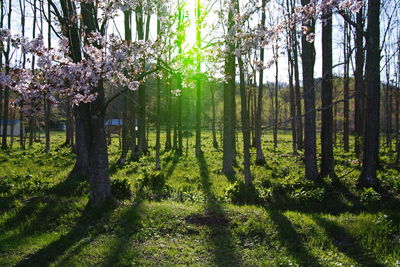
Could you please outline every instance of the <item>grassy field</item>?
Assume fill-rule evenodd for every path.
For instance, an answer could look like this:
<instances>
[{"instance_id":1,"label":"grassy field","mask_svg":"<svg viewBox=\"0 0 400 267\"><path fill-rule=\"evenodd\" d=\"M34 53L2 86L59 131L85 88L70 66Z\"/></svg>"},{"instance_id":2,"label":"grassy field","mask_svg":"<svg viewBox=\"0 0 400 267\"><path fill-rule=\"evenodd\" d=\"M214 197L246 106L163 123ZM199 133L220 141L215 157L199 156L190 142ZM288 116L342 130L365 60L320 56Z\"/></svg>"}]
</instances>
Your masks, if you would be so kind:
<instances>
[{"instance_id":1,"label":"grassy field","mask_svg":"<svg viewBox=\"0 0 400 267\"><path fill-rule=\"evenodd\" d=\"M88 184L84 177L70 177L69 173L74 163L74 156L68 148L60 147L63 137L60 133L53 136L51 153L45 154L43 144L35 144L33 148L24 151L16 148L0 152L0 266L137 266L172 265L221 266L400 266L400 208L398 197L400 190L400 172L393 168L389 154L382 153L379 176L388 192L382 196L372 189L356 189L355 183L360 171L360 162L350 153L344 153L338 145L335 150L337 179L327 179L315 184L304 179L301 155L293 156L291 152L290 136L285 134L279 136L279 148L273 152L270 134L266 135L263 143L267 160L266 166L251 165L254 178L254 198L245 198L241 166L236 167L236 177L225 177L221 172L222 152L212 148L211 133L205 132L203 140L205 156L194 157L194 138L189 139L189 154L179 157L172 152L162 153L162 171L155 172L154 151L137 162L129 162L122 167L116 165L119 154L117 137L110 147L110 170L115 194L120 200L102 209L96 210L85 207L88 200ZM124 185L128 185L130 192L125 192ZM129 193L130 198L122 200ZM243 162L239 155L238 162Z\"/></svg>"}]
</instances>

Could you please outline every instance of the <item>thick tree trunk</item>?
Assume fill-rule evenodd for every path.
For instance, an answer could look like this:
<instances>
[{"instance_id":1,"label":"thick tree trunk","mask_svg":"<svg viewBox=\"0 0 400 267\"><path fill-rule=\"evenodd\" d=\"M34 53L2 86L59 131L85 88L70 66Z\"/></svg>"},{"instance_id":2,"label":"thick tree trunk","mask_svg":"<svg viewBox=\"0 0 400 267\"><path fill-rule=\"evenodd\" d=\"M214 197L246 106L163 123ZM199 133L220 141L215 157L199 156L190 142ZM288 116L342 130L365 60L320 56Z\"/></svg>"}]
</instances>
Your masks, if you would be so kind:
<instances>
[{"instance_id":1,"label":"thick tree trunk","mask_svg":"<svg viewBox=\"0 0 400 267\"><path fill-rule=\"evenodd\" d=\"M111 192L111 188L108 169L108 159L106 135L104 121L105 99L103 83L101 80L93 91L97 93L97 98L88 105L90 105L89 109L79 110L77 111L84 111L80 114L84 127L88 153L89 165L90 198L90 205L96 207L101 205L112 197ZM83 24L86 28L87 33L96 30L96 8L94 3L81 3L82 6L81 11Z\"/></svg>"},{"instance_id":2,"label":"thick tree trunk","mask_svg":"<svg viewBox=\"0 0 400 267\"><path fill-rule=\"evenodd\" d=\"M365 113L366 117L365 122L364 147L362 172L358 180L358 184L361 186L377 186L379 183L376 173L378 165L379 141L379 130L380 90L380 27L379 29L380 0L368 0L368 15L367 38L366 46L367 50L366 62L367 82L368 86L367 89L366 108Z\"/></svg>"},{"instance_id":3,"label":"thick tree trunk","mask_svg":"<svg viewBox=\"0 0 400 267\"><path fill-rule=\"evenodd\" d=\"M304 133L305 131L304 150L305 173L306 179L314 180L318 180L318 174L316 154L316 123L315 100L314 79L313 72L314 74L315 53L314 44L307 41L305 36L303 33L302 40L302 55L303 77L303 83L305 115L305 124ZM310 28L313 33L315 21L302 25ZM302 0L301 2L303 6L309 4L310 0Z\"/></svg>"},{"instance_id":4,"label":"thick tree trunk","mask_svg":"<svg viewBox=\"0 0 400 267\"><path fill-rule=\"evenodd\" d=\"M333 135L332 130L333 125L332 98L333 88L332 57L332 13L330 12L325 15L322 30L322 73L323 77L322 82L322 115L321 138L321 176L324 177L330 176L331 178L335 176L334 165L333 143L332 139Z\"/></svg>"},{"instance_id":5,"label":"thick tree trunk","mask_svg":"<svg viewBox=\"0 0 400 267\"><path fill-rule=\"evenodd\" d=\"M224 112L223 116L224 120L223 145L223 165L222 172L227 175L233 175L234 171L233 167L235 163L236 156L235 137L235 125L236 121L235 110L235 70L236 72L235 63L235 55L233 54L235 47L234 43L230 40L226 40L228 48L228 50L225 56L225 73L226 81L224 84ZM234 25L233 16L233 11L231 6L228 12L228 32L232 33Z\"/></svg>"}]
</instances>

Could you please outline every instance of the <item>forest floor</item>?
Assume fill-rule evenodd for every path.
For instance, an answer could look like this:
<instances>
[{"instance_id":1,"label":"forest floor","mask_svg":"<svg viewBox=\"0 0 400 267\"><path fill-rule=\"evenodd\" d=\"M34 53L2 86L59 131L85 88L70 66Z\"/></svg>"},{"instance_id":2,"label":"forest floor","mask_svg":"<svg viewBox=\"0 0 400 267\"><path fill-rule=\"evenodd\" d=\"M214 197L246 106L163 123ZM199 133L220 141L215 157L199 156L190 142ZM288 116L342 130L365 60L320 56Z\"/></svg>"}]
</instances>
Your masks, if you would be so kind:
<instances>
[{"instance_id":1,"label":"forest floor","mask_svg":"<svg viewBox=\"0 0 400 267\"><path fill-rule=\"evenodd\" d=\"M222 151L212 148L211 132L205 132L203 136L204 156L194 157L194 137L189 139L189 153L179 157L172 152L161 153L162 170L158 172L154 171L154 151L136 162L129 162L122 167L116 165L119 156L118 139L114 138L110 150L110 169L114 193L121 199L131 193L130 198L118 201L99 210L87 208L88 184L85 178L68 176L74 162L74 156L68 148L60 147L64 136L55 133L50 154L45 154L43 144L35 144L31 149L21 150L17 148L0 152L0 266L95 266L168 265L221 266L400 266L400 207L398 198L400 191L400 172L394 168L389 153L382 153L379 176L388 192L382 195L371 189L356 189L355 183L360 171L360 163L352 153L344 153L339 144L335 149L337 179L327 179L315 184L304 179L301 155L293 156L291 152L291 136L280 134L278 148L275 152L272 147L271 135L265 135L264 150L267 160L266 166L256 166L252 161L252 171L254 178L254 198L244 200L241 166L237 167L236 177L225 177L221 172ZM126 184L130 191L126 193Z\"/></svg>"}]
</instances>

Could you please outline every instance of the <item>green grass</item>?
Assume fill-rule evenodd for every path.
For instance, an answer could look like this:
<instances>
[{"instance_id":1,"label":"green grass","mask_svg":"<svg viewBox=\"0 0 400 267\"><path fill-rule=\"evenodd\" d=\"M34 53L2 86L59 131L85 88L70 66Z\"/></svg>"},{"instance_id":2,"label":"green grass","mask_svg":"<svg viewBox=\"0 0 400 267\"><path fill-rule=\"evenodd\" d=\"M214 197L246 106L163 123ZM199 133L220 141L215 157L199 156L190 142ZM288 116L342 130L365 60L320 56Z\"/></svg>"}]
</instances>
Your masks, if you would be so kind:
<instances>
[{"instance_id":1,"label":"green grass","mask_svg":"<svg viewBox=\"0 0 400 267\"><path fill-rule=\"evenodd\" d=\"M246 204L243 203L240 180L243 180L241 166L236 167L236 176L228 178L221 174L222 152L212 148L211 134L205 131L203 141L205 156L195 158L194 153L194 138L190 139L188 156L177 157L173 152L164 152L161 157L162 168L160 172L155 172L154 150L137 162L129 162L122 167L115 165L119 155L118 139L114 138L109 151L111 180L128 179L133 198L115 203L98 210L87 208L88 184L84 177L69 177L75 158L68 148L61 147L63 135L54 134L51 152L46 156L43 144L35 144L33 148L24 151L16 148L0 153L0 266L95 266L155 266L188 265L203 266L398 266L400 262L400 217L398 197L400 186L400 173L391 166L392 158L389 153L383 153L379 175L385 187L390 189L387 195L381 196L372 190L357 190L355 184L360 171L360 164L351 153L344 153L338 145L335 150L339 182L331 178L315 184L304 180L301 155L291 156L291 137L281 133L277 151L272 150L271 135L266 135L263 143L267 161L266 166L255 166L253 157L252 170L256 197ZM151 145L154 145L154 136L150 135ZM243 162L239 152L238 163Z\"/></svg>"}]
</instances>

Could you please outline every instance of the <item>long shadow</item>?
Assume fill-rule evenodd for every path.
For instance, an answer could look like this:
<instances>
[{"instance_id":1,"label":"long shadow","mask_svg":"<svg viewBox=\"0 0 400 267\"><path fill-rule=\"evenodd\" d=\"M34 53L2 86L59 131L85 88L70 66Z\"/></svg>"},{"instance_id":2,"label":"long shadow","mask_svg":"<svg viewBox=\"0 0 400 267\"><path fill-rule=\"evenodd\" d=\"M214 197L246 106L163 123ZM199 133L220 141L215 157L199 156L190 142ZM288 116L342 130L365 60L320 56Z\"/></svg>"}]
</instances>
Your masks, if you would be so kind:
<instances>
[{"instance_id":1,"label":"long shadow","mask_svg":"<svg viewBox=\"0 0 400 267\"><path fill-rule=\"evenodd\" d=\"M174 155L171 160L171 163L168 168L165 175L166 178L169 178L172 174L174 170L175 169L180 157L177 152L174 152Z\"/></svg>"},{"instance_id":2,"label":"long shadow","mask_svg":"<svg viewBox=\"0 0 400 267\"><path fill-rule=\"evenodd\" d=\"M301 266L322 266L318 261L316 257L310 253L304 245L303 241L299 235L296 231L289 219L281 213L275 210L271 210L266 212L268 212L271 219L277 227L279 238L283 244L288 250L289 253L296 259L297 263Z\"/></svg>"},{"instance_id":3,"label":"long shadow","mask_svg":"<svg viewBox=\"0 0 400 267\"><path fill-rule=\"evenodd\" d=\"M320 216L313 216L313 220L325 230L330 236L333 241L333 243L338 249L338 250L354 260L361 266L385 266L382 264L378 263L376 258L373 255L373 254L366 251L360 246L359 241L352 236L342 227L333 222L326 219Z\"/></svg>"},{"instance_id":4,"label":"long shadow","mask_svg":"<svg viewBox=\"0 0 400 267\"><path fill-rule=\"evenodd\" d=\"M239 266L241 261L240 256L236 253L234 244L232 239L232 235L229 228L229 221L224 210L217 200L211 189L211 183L210 183L208 166L204 156L201 154L196 157L198 162L202 186L206 199L205 215L203 217L199 217L197 221L204 225L206 225L211 229L210 241L214 249L214 261L217 266Z\"/></svg>"},{"instance_id":5,"label":"long shadow","mask_svg":"<svg viewBox=\"0 0 400 267\"><path fill-rule=\"evenodd\" d=\"M119 218L118 221L120 227L118 230L116 239L118 239L112 250L108 254L105 260L100 264L103 266L112 266L119 265L120 261L120 256L122 255L127 256L127 249L132 248L129 245L133 235L138 232L139 228L141 227L140 220L140 214L139 210L141 201L137 201L139 202L134 203L128 208L123 213ZM132 259L129 260L132 262Z\"/></svg>"},{"instance_id":6,"label":"long shadow","mask_svg":"<svg viewBox=\"0 0 400 267\"><path fill-rule=\"evenodd\" d=\"M11 230L12 234L1 240L1 247L5 244L8 248L10 242L18 243L25 238L29 238L39 232L51 232L64 222L59 221L67 212L77 212L76 202L83 192L87 190L86 184L81 177L76 177L71 175L60 183L47 190L41 195L30 201L15 213L15 215L4 221L0 228L3 235ZM50 260L55 259L58 249L67 247L75 241L79 240L83 233L93 221L89 218L96 218L96 214L93 210L87 209L80 211L82 215L78 218L72 220L77 221L71 231L65 236L59 237L61 238L35 253L29 256L19 263L20 266L42 265ZM65 201L61 201L61 197L66 197ZM51 197L56 195L56 199Z\"/></svg>"},{"instance_id":7,"label":"long shadow","mask_svg":"<svg viewBox=\"0 0 400 267\"><path fill-rule=\"evenodd\" d=\"M17 235L23 235L24 232L29 232L34 229L34 227L39 225L43 226L43 224L46 220L52 223L60 217L61 213L66 211L66 208L70 207L73 204L71 200L61 203L58 201L60 197L72 198L74 197L81 196L87 189L87 181L82 177L77 177L70 174L65 180L46 190L39 195L33 198L21 208L17 210L14 216L12 216L0 224L0 232L4 232L19 225L24 225L24 230ZM51 198L55 195L57 199ZM8 238L13 238L12 236Z\"/></svg>"},{"instance_id":8,"label":"long shadow","mask_svg":"<svg viewBox=\"0 0 400 267\"><path fill-rule=\"evenodd\" d=\"M46 266L53 262L67 250L75 244L81 240L91 235L92 237L98 235L101 231L101 223L105 221L111 214L111 207L105 207L102 209L92 209L88 207L83 211L81 216L73 227L68 233L32 254L28 256L17 264L15 266ZM97 233L91 234L91 229L95 229L100 228Z\"/></svg>"}]
</instances>

